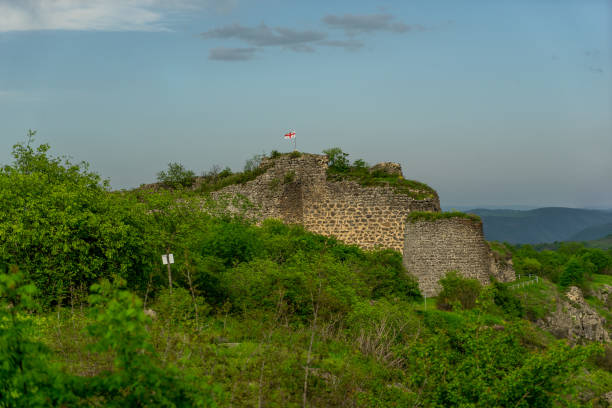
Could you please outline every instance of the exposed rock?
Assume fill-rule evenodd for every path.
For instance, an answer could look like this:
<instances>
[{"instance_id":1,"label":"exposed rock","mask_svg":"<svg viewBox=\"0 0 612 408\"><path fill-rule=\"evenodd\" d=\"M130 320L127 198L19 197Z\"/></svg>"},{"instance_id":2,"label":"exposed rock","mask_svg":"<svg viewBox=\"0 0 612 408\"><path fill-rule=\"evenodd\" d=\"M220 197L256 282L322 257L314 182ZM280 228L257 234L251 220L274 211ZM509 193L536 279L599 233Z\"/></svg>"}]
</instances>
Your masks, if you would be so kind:
<instances>
[{"instance_id":1,"label":"exposed rock","mask_svg":"<svg viewBox=\"0 0 612 408\"><path fill-rule=\"evenodd\" d=\"M377 164L376 164L370 168L370 172L379 171L381 171L390 175L393 175L402 176L402 172L400 163L388 162L382 162Z\"/></svg>"},{"instance_id":2,"label":"exposed rock","mask_svg":"<svg viewBox=\"0 0 612 408\"><path fill-rule=\"evenodd\" d=\"M606 342L610 342L610 335L605 327L605 319L600 315L590 306L586 302L581 291L578 287L571 286L566 296L568 300L562 300L558 301L556 311L535 323L540 327L549 331L558 337L568 338L573 344L582 340Z\"/></svg>"},{"instance_id":3,"label":"exposed rock","mask_svg":"<svg viewBox=\"0 0 612 408\"><path fill-rule=\"evenodd\" d=\"M493 256L491 258L491 268L490 272L498 281L503 282L511 282L516 280L516 274L513 265L512 259L506 260L499 260Z\"/></svg>"},{"instance_id":4,"label":"exposed rock","mask_svg":"<svg viewBox=\"0 0 612 408\"><path fill-rule=\"evenodd\" d=\"M594 296L601 301L604 305L608 305L610 308L609 303L612 298L612 286L610 285L604 284L599 288L595 291L593 293Z\"/></svg>"}]
</instances>

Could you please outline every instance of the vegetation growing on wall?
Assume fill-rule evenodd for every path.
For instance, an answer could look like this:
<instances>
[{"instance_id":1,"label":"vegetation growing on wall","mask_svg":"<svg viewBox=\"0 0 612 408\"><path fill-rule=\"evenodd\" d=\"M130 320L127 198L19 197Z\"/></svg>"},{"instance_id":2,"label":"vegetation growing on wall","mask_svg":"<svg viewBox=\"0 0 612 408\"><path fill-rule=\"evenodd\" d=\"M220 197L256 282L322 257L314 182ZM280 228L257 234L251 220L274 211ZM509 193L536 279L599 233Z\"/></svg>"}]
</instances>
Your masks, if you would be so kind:
<instances>
[{"instance_id":1,"label":"vegetation growing on wall","mask_svg":"<svg viewBox=\"0 0 612 408\"><path fill-rule=\"evenodd\" d=\"M418 211L413 211L408 214L407 219L409 222L426 221L435 221L445 219L464 219L476 222L481 223L480 217L474 214L465 213L461 212L440 212Z\"/></svg>"},{"instance_id":2,"label":"vegetation growing on wall","mask_svg":"<svg viewBox=\"0 0 612 408\"><path fill-rule=\"evenodd\" d=\"M337 181L344 180L350 180L355 181L361 185L366 187L375 186L388 186L393 188L396 193L407 195L417 200L429 199L437 197L437 193L432 188L425 184L417 181L404 179L402 175L388 173L383 170L370 168L363 160L358 159L351 165L348 158L348 154L343 152L340 148L331 148L323 151L328 157L328 169L327 173L328 179Z\"/></svg>"}]
</instances>

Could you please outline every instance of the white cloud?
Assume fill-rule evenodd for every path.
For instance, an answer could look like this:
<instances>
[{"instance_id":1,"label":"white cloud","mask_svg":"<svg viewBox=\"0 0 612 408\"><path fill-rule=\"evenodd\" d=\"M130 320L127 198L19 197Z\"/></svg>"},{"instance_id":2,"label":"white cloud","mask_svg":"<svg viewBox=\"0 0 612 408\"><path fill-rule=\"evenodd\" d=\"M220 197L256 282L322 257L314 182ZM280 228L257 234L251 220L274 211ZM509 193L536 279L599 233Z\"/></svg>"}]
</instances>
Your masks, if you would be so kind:
<instances>
[{"instance_id":1,"label":"white cloud","mask_svg":"<svg viewBox=\"0 0 612 408\"><path fill-rule=\"evenodd\" d=\"M169 31L167 24L169 17L202 8L214 8L218 10L224 10L234 5L235 0L0 0L0 32L40 30L120 31Z\"/></svg>"}]
</instances>

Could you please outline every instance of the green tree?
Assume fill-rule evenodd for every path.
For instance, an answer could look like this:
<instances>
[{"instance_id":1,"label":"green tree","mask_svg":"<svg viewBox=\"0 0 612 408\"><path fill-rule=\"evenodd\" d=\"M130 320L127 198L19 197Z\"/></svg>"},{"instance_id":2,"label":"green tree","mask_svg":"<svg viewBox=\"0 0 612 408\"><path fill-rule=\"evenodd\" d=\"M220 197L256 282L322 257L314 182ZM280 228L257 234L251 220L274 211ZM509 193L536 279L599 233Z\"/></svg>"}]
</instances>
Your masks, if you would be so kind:
<instances>
[{"instance_id":1,"label":"green tree","mask_svg":"<svg viewBox=\"0 0 612 408\"><path fill-rule=\"evenodd\" d=\"M160 171L157 175L157 180L162 183L167 187L176 189L179 188L185 188L190 187L194 184L195 180L195 174L193 171L185 169L183 165L179 163L172 162L168 164L168 171Z\"/></svg>"},{"instance_id":2,"label":"green tree","mask_svg":"<svg viewBox=\"0 0 612 408\"><path fill-rule=\"evenodd\" d=\"M137 203L128 203L121 194L109 194L107 181L102 181L98 175L88 171L87 163L73 164L69 160L50 156L48 144L32 147L32 131L26 144L16 144L13 149L14 164L0 168L0 262L19 265L27 280L35 284L46 305L74 295L79 288L85 293L87 286L101 277L110 276L112 271L126 277L129 270L141 268L143 238L140 232L142 226Z\"/></svg>"},{"instance_id":3,"label":"green tree","mask_svg":"<svg viewBox=\"0 0 612 408\"><path fill-rule=\"evenodd\" d=\"M343 152L339 147L333 147L323 151L328 157L328 164L330 169L337 172L344 172L349 170L350 164L348 158L348 154Z\"/></svg>"}]
</instances>

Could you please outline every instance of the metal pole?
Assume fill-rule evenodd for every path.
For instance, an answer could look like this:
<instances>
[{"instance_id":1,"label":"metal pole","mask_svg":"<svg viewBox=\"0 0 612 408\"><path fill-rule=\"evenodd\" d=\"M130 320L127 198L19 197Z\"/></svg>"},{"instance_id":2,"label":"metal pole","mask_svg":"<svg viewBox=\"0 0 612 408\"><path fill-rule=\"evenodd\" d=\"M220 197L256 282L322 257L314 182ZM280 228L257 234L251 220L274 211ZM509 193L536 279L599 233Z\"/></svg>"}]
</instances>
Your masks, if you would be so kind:
<instances>
[{"instance_id":1,"label":"metal pole","mask_svg":"<svg viewBox=\"0 0 612 408\"><path fill-rule=\"evenodd\" d=\"M170 262L170 258L169 247L168 247L166 252L167 264L168 275L169 285L170 295L172 295L172 279Z\"/></svg>"}]
</instances>

